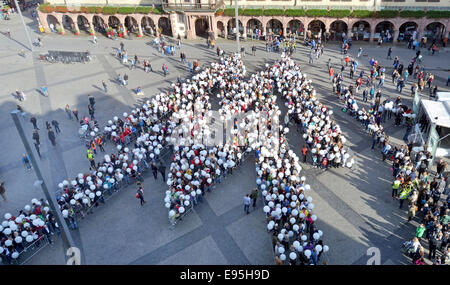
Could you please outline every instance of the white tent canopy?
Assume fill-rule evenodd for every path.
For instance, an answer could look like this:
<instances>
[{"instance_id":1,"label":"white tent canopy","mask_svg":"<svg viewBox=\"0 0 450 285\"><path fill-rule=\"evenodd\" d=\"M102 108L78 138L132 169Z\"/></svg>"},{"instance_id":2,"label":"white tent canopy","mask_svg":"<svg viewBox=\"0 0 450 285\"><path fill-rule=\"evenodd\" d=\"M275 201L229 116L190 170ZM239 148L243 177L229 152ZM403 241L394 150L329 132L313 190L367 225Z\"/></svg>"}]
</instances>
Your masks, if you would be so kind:
<instances>
[{"instance_id":1,"label":"white tent canopy","mask_svg":"<svg viewBox=\"0 0 450 285\"><path fill-rule=\"evenodd\" d=\"M450 92L437 92L436 95L436 100L439 101L446 101L450 100Z\"/></svg>"},{"instance_id":2,"label":"white tent canopy","mask_svg":"<svg viewBox=\"0 0 450 285\"><path fill-rule=\"evenodd\" d=\"M421 103L431 123L438 125L443 127L450 128L450 101L436 101L421 99Z\"/></svg>"}]
</instances>

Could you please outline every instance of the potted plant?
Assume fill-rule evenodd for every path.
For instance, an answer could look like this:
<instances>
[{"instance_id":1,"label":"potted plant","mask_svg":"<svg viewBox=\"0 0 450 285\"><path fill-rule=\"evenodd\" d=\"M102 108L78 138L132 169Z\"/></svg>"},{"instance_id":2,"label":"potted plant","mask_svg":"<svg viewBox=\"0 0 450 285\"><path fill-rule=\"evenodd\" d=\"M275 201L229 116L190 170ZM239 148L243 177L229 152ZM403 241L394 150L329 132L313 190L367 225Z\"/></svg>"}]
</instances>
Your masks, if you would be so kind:
<instances>
[{"instance_id":1,"label":"potted plant","mask_svg":"<svg viewBox=\"0 0 450 285\"><path fill-rule=\"evenodd\" d=\"M63 33L62 28L60 27L59 28L58 26L57 31L61 36Z\"/></svg>"},{"instance_id":2,"label":"potted plant","mask_svg":"<svg viewBox=\"0 0 450 285\"><path fill-rule=\"evenodd\" d=\"M94 34L94 32L92 28L88 28L90 29L88 30L90 35L93 36Z\"/></svg>"},{"instance_id":3,"label":"potted plant","mask_svg":"<svg viewBox=\"0 0 450 285\"><path fill-rule=\"evenodd\" d=\"M79 30L76 30L75 33L76 36L80 35L79 34Z\"/></svg>"}]
</instances>

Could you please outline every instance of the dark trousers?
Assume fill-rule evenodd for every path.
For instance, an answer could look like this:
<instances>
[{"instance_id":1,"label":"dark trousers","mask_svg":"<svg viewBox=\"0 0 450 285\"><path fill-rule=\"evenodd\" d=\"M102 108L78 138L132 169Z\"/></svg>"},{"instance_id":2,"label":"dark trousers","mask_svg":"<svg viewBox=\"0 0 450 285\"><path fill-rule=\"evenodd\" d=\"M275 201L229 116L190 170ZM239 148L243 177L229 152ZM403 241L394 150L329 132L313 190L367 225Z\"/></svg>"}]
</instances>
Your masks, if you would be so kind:
<instances>
[{"instance_id":1,"label":"dark trousers","mask_svg":"<svg viewBox=\"0 0 450 285\"><path fill-rule=\"evenodd\" d=\"M303 161L305 164L307 160L307 156L305 155L303 155Z\"/></svg>"},{"instance_id":2,"label":"dark trousers","mask_svg":"<svg viewBox=\"0 0 450 285\"><path fill-rule=\"evenodd\" d=\"M39 156L40 157L41 157L39 145L38 143L33 144L35 145L35 148Z\"/></svg>"},{"instance_id":3,"label":"dark trousers","mask_svg":"<svg viewBox=\"0 0 450 285\"><path fill-rule=\"evenodd\" d=\"M56 133L60 133L60 129L59 126L55 125L54 125Z\"/></svg>"},{"instance_id":4,"label":"dark trousers","mask_svg":"<svg viewBox=\"0 0 450 285\"><path fill-rule=\"evenodd\" d=\"M159 171L162 177L164 182L166 181L165 178L165 172L160 170L161 171Z\"/></svg>"},{"instance_id":5,"label":"dark trousers","mask_svg":"<svg viewBox=\"0 0 450 285\"><path fill-rule=\"evenodd\" d=\"M251 205L248 205L244 204L244 210L248 215L249 213L249 206Z\"/></svg>"},{"instance_id":6,"label":"dark trousers","mask_svg":"<svg viewBox=\"0 0 450 285\"><path fill-rule=\"evenodd\" d=\"M400 199L399 202L399 208L401 209L405 199Z\"/></svg>"},{"instance_id":7,"label":"dark trousers","mask_svg":"<svg viewBox=\"0 0 450 285\"><path fill-rule=\"evenodd\" d=\"M397 197L398 195L398 189L394 189L393 187L392 192L392 197Z\"/></svg>"},{"instance_id":8,"label":"dark trousers","mask_svg":"<svg viewBox=\"0 0 450 285\"><path fill-rule=\"evenodd\" d=\"M436 245L430 245L429 252L428 260L429 258L430 260L435 258L436 256L436 252L437 248Z\"/></svg>"},{"instance_id":9,"label":"dark trousers","mask_svg":"<svg viewBox=\"0 0 450 285\"><path fill-rule=\"evenodd\" d=\"M156 180L157 180L157 176L158 172L157 171L153 171L153 175L155 179Z\"/></svg>"}]
</instances>

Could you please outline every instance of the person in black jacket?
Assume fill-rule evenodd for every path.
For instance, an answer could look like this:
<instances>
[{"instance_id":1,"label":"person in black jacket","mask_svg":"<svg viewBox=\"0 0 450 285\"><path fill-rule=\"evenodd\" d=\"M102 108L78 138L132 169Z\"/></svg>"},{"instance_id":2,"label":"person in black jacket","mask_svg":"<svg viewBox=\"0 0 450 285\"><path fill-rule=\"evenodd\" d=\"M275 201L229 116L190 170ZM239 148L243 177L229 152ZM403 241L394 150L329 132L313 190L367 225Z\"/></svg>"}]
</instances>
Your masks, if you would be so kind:
<instances>
[{"instance_id":1,"label":"person in black jacket","mask_svg":"<svg viewBox=\"0 0 450 285\"><path fill-rule=\"evenodd\" d=\"M162 162L163 161L160 161L158 166L158 170L161 174L164 182L166 181L165 178L165 172L166 168Z\"/></svg>"},{"instance_id":2,"label":"person in black jacket","mask_svg":"<svg viewBox=\"0 0 450 285\"><path fill-rule=\"evenodd\" d=\"M88 96L89 98L89 102L93 109L94 109L95 102L95 98L90 94Z\"/></svg>"},{"instance_id":3,"label":"person in black jacket","mask_svg":"<svg viewBox=\"0 0 450 285\"><path fill-rule=\"evenodd\" d=\"M436 256L437 245L437 241L434 235L432 235L429 239L429 254L428 259L434 259Z\"/></svg>"},{"instance_id":4,"label":"person in black jacket","mask_svg":"<svg viewBox=\"0 0 450 285\"><path fill-rule=\"evenodd\" d=\"M33 115L30 120L30 121L33 125L34 129L40 130L39 129L37 126L37 120L34 115Z\"/></svg>"},{"instance_id":5,"label":"person in black jacket","mask_svg":"<svg viewBox=\"0 0 450 285\"><path fill-rule=\"evenodd\" d=\"M33 131L33 137L32 137L39 146L40 143L40 137L36 129Z\"/></svg>"},{"instance_id":6,"label":"person in black jacket","mask_svg":"<svg viewBox=\"0 0 450 285\"><path fill-rule=\"evenodd\" d=\"M60 133L59 123L55 120L52 120L51 124L54 126L56 133Z\"/></svg>"},{"instance_id":7,"label":"person in black jacket","mask_svg":"<svg viewBox=\"0 0 450 285\"><path fill-rule=\"evenodd\" d=\"M155 164L156 163L152 162L151 165L152 172L155 179L156 180L157 180L158 168Z\"/></svg>"},{"instance_id":8,"label":"person in black jacket","mask_svg":"<svg viewBox=\"0 0 450 285\"><path fill-rule=\"evenodd\" d=\"M48 131L48 135L49 139L52 143L53 146L57 145L56 144L56 137L53 131L52 130L51 126Z\"/></svg>"}]
</instances>

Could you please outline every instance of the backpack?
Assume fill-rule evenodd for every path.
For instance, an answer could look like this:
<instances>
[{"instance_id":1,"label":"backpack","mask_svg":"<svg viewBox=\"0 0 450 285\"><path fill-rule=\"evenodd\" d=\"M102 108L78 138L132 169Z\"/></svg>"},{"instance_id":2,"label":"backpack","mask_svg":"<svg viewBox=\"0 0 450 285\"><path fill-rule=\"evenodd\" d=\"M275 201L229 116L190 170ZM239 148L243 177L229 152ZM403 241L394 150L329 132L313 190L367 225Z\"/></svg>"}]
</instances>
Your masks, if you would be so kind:
<instances>
[{"instance_id":1,"label":"backpack","mask_svg":"<svg viewBox=\"0 0 450 285\"><path fill-rule=\"evenodd\" d=\"M139 199L140 198L140 194L138 193L136 193L136 198Z\"/></svg>"}]
</instances>

